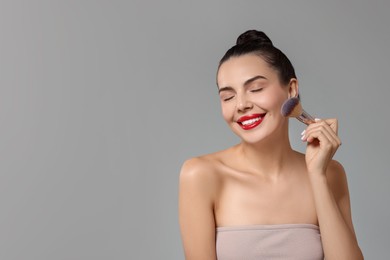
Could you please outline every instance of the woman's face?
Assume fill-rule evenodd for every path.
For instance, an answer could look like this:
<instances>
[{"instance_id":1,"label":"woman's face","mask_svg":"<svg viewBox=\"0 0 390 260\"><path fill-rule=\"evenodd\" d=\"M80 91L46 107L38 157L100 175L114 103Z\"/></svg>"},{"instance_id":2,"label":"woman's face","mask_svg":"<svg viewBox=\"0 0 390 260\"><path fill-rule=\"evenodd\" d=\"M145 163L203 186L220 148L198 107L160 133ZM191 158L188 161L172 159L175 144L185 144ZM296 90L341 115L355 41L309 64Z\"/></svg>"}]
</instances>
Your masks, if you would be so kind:
<instances>
[{"instance_id":1,"label":"woman's face","mask_svg":"<svg viewBox=\"0 0 390 260\"><path fill-rule=\"evenodd\" d=\"M222 112L224 119L234 132L245 141L250 143L254 143L274 134L279 132L284 126L287 127L287 119L282 116L280 111L283 103L287 98L296 96L298 87L296 79L292 79L287 86L282 86L279 80L277 71L272 68L260 57L254 54L248 54L237 57L233 57L223 63L220 67L217 76L217 82L219 90Z\"/></svg>"}]
</instances>

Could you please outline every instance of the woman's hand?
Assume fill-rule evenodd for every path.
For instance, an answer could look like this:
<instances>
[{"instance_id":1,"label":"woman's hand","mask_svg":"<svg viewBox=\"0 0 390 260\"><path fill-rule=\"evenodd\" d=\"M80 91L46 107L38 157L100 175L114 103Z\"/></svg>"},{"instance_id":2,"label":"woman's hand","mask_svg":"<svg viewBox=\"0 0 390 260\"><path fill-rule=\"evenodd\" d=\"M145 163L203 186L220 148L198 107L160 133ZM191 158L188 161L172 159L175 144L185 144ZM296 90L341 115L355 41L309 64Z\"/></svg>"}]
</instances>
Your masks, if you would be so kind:
<instances>
[{"instance_id":1,"label":"woman's hand","mask_svg":"<svg viewBox=\"0 0 390 260\"><path fill-rule=\"evenodd\" d=\"M316 118L315 123L310 124L302 134L302 140L307 142L306 157L306 163L308 172L319 172L325 174L330 161L331 161L333 156L337 152L338 147L342 144L337 134L338 130L338 123L337 119L328 119L322 120Z\"/></svg>"}]
</instances>

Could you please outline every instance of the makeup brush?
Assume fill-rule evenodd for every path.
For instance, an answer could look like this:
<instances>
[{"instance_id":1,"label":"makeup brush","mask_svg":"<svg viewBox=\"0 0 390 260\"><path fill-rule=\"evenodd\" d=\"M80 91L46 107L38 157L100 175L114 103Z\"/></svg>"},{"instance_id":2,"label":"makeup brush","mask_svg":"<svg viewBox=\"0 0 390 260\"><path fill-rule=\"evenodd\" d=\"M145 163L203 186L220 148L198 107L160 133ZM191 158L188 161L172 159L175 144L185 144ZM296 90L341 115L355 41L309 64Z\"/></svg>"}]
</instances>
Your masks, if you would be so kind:
<instances>
[{"instance_id":1,"label":"makeup brush","mask_svg":"<svg viewBox=\"0 0 390 260\"><path fill-rule=\"evenodd\" d=\"M294 97L286 100L283 104L281 110L281 114L286 117L295 117L300 121L305 124L308 125L315 122L315 119L303 109L300 101L298 97Z\"/></svg>"}]
</instances>

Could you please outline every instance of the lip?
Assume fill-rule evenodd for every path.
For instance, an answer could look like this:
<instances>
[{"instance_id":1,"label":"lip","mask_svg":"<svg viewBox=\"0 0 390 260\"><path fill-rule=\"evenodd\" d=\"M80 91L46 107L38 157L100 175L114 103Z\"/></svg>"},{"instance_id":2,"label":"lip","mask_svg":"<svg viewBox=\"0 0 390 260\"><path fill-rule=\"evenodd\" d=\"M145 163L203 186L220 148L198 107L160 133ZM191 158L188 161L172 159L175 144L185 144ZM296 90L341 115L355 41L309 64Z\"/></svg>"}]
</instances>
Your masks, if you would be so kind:
<instances>
[{"instance_id":1,"label":"lip","mask_svg":"<svg viewBox=\"0 0 390 260\"><path fill-rule=\"evenodd\" d=\"M250 130L256 127L261 124L263 120L266 113L262 113L264 114L255 114L247 115L240 117L237 121L238 125L243 129L246 130ZM254 122L250 124L244 125L243 126L242 122L253 119L259 119Z\"/></svg>"}]
</instances>

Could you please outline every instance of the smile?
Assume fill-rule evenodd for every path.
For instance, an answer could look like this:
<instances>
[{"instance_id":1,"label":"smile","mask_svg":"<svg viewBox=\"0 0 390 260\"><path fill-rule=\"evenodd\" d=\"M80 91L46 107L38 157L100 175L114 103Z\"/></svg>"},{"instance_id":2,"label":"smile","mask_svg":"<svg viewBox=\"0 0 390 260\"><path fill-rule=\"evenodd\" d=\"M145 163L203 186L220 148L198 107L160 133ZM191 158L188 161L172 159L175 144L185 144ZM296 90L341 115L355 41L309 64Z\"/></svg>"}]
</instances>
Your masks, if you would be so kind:
<instances>
[{"instance_id":1,"label":"smile","mask_svg":"<svg viewBox=\"0 0 390 260\"><path fill-rule=\"evenodd\" d=\"M260 125L264 118L265 114L265 113L263 114L256 114L244 116L240 117L237 121L237 122L241 127L241 128L245 130L249 130L254 128L259 125Z\"/></svg>"}]
</instances>

